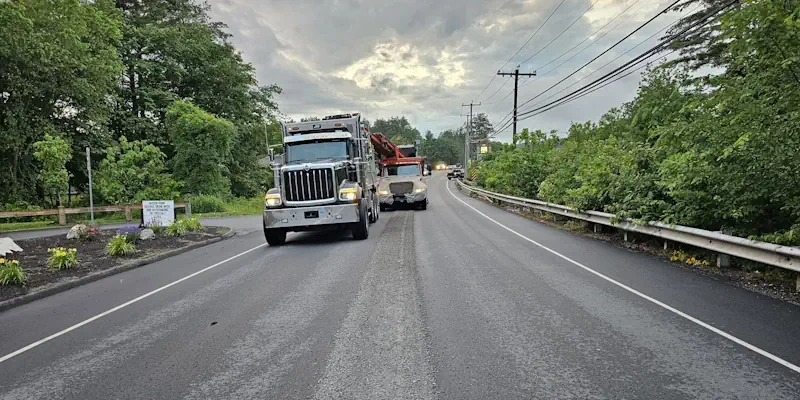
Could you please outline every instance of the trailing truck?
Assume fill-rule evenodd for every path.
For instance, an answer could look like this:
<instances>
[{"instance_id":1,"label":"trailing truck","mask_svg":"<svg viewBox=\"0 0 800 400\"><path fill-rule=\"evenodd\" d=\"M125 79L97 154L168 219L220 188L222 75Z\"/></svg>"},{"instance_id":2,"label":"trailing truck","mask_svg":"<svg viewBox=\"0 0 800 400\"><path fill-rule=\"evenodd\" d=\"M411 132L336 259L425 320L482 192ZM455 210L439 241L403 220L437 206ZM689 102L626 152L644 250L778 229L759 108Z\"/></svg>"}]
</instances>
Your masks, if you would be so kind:
<instances>
[{"instance_id":1,"label":"trailing truck","mask_svg":"<svg viewBox=\"0 0 800 400\"><path fill-rule=\"evenodd\" d=\"M355 113L329 116L317 121L281 124L284 155L282 163L273 162L274 187L266 193L263 217L263 228L266 241L272 246L284 245L288 232L336 229L349 229L354 239L360 240L367 239L369 232L369 224L379 219L379 208L377 196L377 164L370 143L370 134L362 125L361 116Z\"/></svg>"},{"instance_id":2,"label":"trailing truck","mask_svg":"<svg viewBox=\"0 0 800 400\"><path fill-rule=\"evenodd\" d=\"M424 177L430 174L423 157L416 157L416 147L412 145L394 145L390 140L380 133L372 133L370 136L376 152L380 158L379 164L380 168L380 182L377 190L380 212L390 208L397 208L401 206L418 208L425 211L428 205L427 186Z\"/></svg>"}]
</instances>

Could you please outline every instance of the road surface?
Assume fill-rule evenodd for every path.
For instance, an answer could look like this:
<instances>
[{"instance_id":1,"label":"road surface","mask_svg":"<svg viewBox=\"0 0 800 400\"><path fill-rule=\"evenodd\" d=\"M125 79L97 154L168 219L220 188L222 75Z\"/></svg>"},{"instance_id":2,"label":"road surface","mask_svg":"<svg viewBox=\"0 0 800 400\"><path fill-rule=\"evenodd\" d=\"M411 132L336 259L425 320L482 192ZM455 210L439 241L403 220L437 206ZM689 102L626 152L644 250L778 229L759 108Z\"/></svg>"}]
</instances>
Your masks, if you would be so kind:
<instances>
[{"instance_id":1,"label":"road surface","mask_svg":"<svg viewBox=\"0 0 800 400\"><path fill-rule=\"evenodd\" d=\"M288 246L266 247L255 217L244 222L237 237L0 313L0 399L247 399L251 398L348 399L684 399L797 399L800 392L800 308L707 278L647 256L527 220L458 193L438 172L429 181L431 203L428 210L383 212L366 241L353 241L348 235L290 234Z\"/></svg>"}]
</instances>

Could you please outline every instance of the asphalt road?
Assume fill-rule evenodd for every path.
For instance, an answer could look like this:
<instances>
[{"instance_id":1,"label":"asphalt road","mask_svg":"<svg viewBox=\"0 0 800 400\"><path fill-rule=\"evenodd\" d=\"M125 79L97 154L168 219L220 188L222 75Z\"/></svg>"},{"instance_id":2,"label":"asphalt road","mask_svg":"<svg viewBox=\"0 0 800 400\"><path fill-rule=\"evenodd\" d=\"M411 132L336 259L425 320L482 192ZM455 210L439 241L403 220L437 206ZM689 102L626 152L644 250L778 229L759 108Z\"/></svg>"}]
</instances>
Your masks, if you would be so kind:
<instances>
[{"instance_id":1,"label":"asphalt road","mask_svg":"<svg viewBox=\"0 0 800 400\"><path fill-rule=\"evenodd\" d=\"M669 265L659 260L527 220L458 193L437 173L431 178L429 210L383 212L366 241L353 241L348 234L292 234L286 247L265 247L257 218L241 219L238 237L0 313L0 399L243 399L256 398L371 399L635 399L797 399L800 395L800 308Z\"/></svg>"}]
</instances>

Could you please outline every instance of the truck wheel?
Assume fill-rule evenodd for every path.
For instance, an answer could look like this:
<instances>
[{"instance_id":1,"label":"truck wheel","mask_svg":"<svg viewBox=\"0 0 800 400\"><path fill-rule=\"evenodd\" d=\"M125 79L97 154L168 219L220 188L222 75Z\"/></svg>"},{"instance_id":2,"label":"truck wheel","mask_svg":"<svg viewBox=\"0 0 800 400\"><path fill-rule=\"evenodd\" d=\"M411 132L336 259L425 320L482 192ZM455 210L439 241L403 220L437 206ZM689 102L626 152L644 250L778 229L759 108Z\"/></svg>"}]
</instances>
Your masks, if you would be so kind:
<instances>
[{"instance_id":1,"label":"truck wheel","mask_svg":"<svg viewBox=\"0 0 800 400\"><path fill-rule=\"evenodd\" d=\"M271 246L280 246L285 244L287 232L281 229L264 229L264 233L267 243Z\"/></svg>"},{"instance_id":2,"label":"truck wheel","mask_svg":"<svg viewBox=\"0 0 800 400\"><path fill-rule=\"evenodd\" d=\"M385 205L382 204L379 206L379 210L382 211L386 211L387 209Z\"/></svg>"},{"instance_id":3,"label":"truck wheel","mask_svg":"<svg viewBox=\"0 0 800 400\"><path fill-rule=\"evenodd\" d=\"M428 203L427 200L425 200L421 202L420 207L421 210L426 210L427 208Z\"/></svg>"},{"instance_id":4,"label":"truck wheel","mask_svg":"<svg viewBox=\"0 0 800 400\"><path fill-rule=\"evenodd\" d=\"M367 201L362 201L359 210L359 214L360 220L352 226L352 235L354 239L359 240L364 240L368 238L369 234L369 224L367 214Z\"/></svg>"}]
</instances>

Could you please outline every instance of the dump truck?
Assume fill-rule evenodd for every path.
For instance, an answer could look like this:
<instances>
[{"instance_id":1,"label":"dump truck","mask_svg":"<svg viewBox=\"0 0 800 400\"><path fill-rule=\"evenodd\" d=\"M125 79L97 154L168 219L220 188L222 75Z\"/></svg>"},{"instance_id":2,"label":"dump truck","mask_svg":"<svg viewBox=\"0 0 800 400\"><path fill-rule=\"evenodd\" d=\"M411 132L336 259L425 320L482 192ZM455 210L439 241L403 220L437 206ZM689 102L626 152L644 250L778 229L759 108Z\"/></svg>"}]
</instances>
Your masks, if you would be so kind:
<instances>
[{"instance_id":1,"label":"dump truck","mask_svg":"<svg viewBox=\"0 0 800 400\"><path fill-rule=\"evenodd\" d=\"M343 229L349 229L354 239L360 240L367 239L369 234L369 224L379 219L379 209L377 197L377 163L372 149L368 130L363 127L359 113L329 116L317 121L281 124L283 153L283 162L273 162L274 187L266 193L263 217L264 236L271 247L285 244L287 232Z\"/></svg>"},{"instance_id":2,"label":"dump truck","mask_svg":"<svg viewBox=\"0 0 800 400\"><path fill-rule=\"evenodd\" d=\"M372 133L370 137L379 160L380 174L380 182L377 190L380 212L390 208L397 208L401 206L418 208L425 211L428 205L427 186L424 177L430 174L426 167L426 160L422 157L416 157L416 145L395 145L381 133Z\"/></svg>"}]
</instances>

